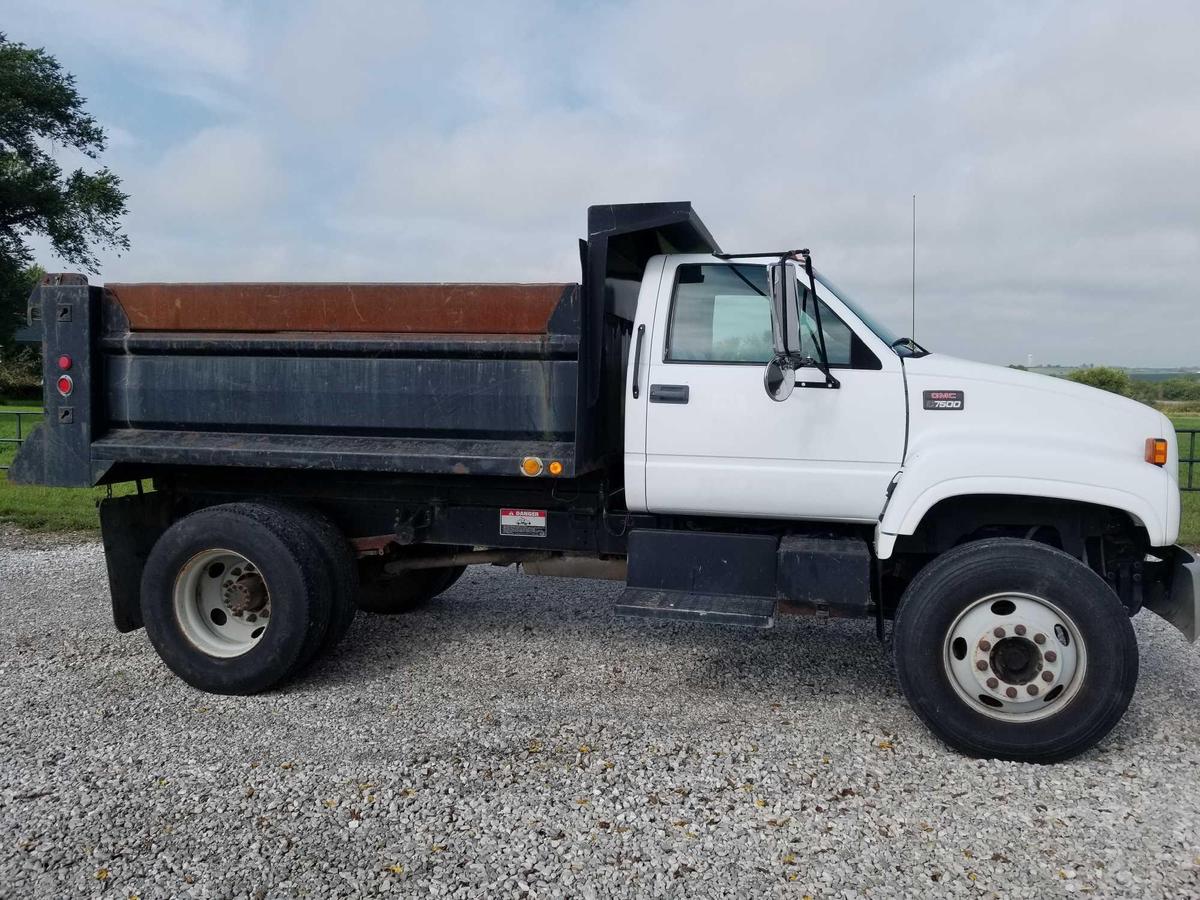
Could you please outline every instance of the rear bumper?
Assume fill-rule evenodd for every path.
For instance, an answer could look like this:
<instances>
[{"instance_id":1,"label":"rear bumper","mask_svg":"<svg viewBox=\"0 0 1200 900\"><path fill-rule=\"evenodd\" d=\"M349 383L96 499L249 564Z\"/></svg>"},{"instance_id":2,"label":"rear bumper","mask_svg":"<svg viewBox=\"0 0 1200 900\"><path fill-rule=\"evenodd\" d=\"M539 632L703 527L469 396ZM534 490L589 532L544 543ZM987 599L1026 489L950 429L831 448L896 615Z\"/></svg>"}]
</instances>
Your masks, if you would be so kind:
<instances>
[{"instance_id":1,"label":"rear bumper","mask_svg":"<svg viewBox=\"0 0 1200 900\"><path fill-rule=\"evenodd\" d=\"M1164 590L1155 594L1145 605L1149 609L1171 623L1191 642L1195 642L1200 635L1200 559L1184 548L1176 546L1172 551Z\"/></svg>"}]
</instances>

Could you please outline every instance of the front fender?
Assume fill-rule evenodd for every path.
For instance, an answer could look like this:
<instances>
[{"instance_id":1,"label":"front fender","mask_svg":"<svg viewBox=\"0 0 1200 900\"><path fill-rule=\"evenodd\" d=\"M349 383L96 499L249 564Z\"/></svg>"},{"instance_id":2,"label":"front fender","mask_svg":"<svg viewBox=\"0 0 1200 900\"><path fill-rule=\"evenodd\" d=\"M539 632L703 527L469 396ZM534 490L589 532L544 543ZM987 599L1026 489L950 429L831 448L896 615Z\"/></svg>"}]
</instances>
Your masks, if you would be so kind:
<instances>
[{"instance_id":1,"label":"front fender","mask_svg":"<svg viewBox=\"0 0 1200 900\"><path fill-rule=\"evenodd\" d=\"M889 559L898 536L913 534L931 507L948 498L977 495L1025 496L1087 503L1124 511L1146 529L1152 546L1168 546L1177 536L1168 534L1170 514L1163 500L1170 497L1165 471L1135 456L1120 455L1078 443L1045 447L1015 446L998 434L991 440L964 442L914 453L904 467L875 532L878 558Z\"/></svg>"}]
</instances>

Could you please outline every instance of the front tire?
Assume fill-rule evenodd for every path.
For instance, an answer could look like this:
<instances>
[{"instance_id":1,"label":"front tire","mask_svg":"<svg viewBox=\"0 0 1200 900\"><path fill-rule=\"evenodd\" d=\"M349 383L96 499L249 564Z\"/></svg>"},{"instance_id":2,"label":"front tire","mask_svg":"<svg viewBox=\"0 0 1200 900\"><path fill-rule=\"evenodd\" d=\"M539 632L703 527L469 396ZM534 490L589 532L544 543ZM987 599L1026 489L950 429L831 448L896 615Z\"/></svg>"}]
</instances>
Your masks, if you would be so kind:
<instances>
[{"instance_id":1,"label":"front tire","mask_svg":"<svg viewBox=\"0 0 1200 900\"><path fill-rule=\"evenodd\" d=\"M1138 647L1128 613L1108 585L1084 564L1059 550L1031 541L1002 538L978 541L948 551L920 571L902 597L893 629L894 658L899 681L909 703L935 734L951 746L973 756L1035 762L1052 762L1070 758L1094 746L1117 724L1132 698L1138 675Z\"/></svg>"}]
</instances>

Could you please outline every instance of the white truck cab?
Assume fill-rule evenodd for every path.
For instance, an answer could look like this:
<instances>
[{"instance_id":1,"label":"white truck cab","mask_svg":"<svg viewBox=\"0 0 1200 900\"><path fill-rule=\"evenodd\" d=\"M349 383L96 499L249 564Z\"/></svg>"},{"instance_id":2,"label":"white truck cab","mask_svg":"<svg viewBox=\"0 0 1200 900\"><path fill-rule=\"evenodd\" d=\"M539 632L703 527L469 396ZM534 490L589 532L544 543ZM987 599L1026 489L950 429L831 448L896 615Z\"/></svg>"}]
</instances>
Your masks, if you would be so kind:
<instances>
[{"instance_id":1,"label":"white truck cab","mask_svg":"<svg viewBox=\"0 0 1200 900\"><path fill-rule=\"evenodd\" d=\"M874 524L876 556L888 560L901 537L914 535L931 509L949 499L991 496L1028 497L1087 503L1125 512L1154 547L1169 547L1178 537L1180 511L1174 431L1166 416L1140 403L1067 381L915 349L879 324L822 274L813 271L829 366L839 385L831 390L818 367L800 367L795 372L797 389L781 404L762 391L763 359L772 355L772 322L767 270L772 258L724 259L708 254L656 256L648 264L639 299L626 396L625 439L626 494L630 508L645 512L743 516ZM1169 448L1166 465L1146 464L1147 440L1164 440ZM802 312L801 349L812 344L816 319Z\"/></svg>"}]
</instances>

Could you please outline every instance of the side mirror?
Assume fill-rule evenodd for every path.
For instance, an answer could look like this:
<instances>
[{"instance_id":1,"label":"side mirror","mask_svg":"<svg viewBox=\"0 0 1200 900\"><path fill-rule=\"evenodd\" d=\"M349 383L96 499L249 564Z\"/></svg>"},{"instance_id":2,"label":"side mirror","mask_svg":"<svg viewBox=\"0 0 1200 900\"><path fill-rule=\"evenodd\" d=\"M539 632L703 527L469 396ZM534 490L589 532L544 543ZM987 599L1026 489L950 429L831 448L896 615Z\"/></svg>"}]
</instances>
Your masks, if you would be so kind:
<instances>
[{"instance_id":1,"label":"side mirror","mask_svg":"<svg viewBox=\"0 0 1200 900\"><path fill-rule=\"evenodd\" d=\"M777 356L768 363L764 372L763 380L765 389L769 397L776 402L782 402L790 396L795 386L796 376L795 369L786 357Z\"/></svg>"},{"instance_id":2,"label":"side mirror","mask_svg":"<svg viewBox=\"0 0 1200 900\"><path fill-rule=\"evenodd\" d=\"M797 281L797 266L793 263L776 262L768 265L767 270L770 293L773 346L776 356L789 356L793 350L790 344L790 336L796 328L796 319L798 306Z\"/></svg>"},{"instance_id":3,"label":"side mirror","mask_svg":"<svg viewBox=\"0 0 1200 900\"><path fill-rule=\"evenodd\" d=\"M774 358L767 364L763 379L765 391L772 400L782 402L790 396L794 388L796 374L792 359L793 350L790 346L790 335L796 326L797 306L797 273L795 264L780 261L767 266L767 271L770 293L772 334Z\"/></svg>"}]
</instances>

